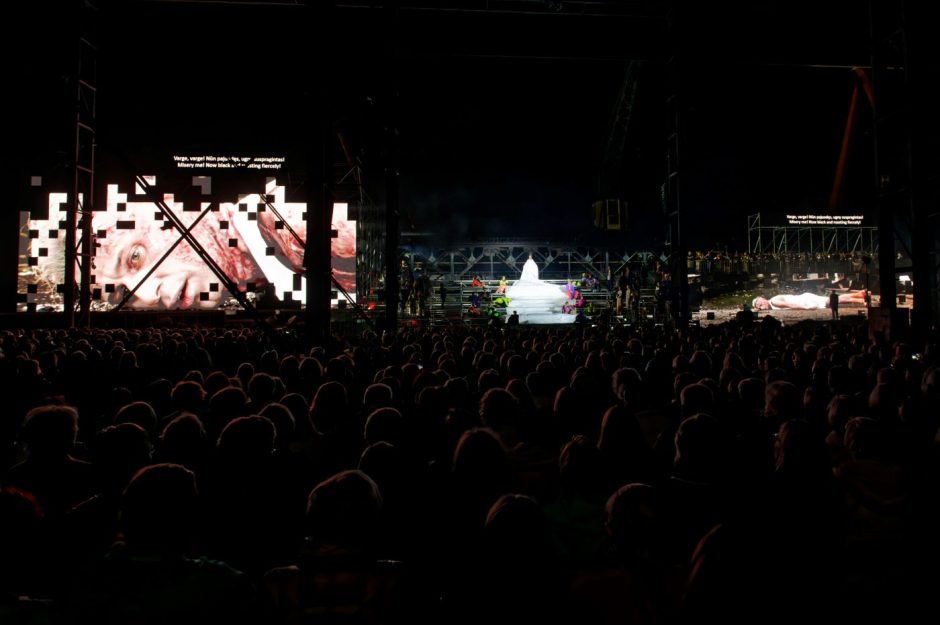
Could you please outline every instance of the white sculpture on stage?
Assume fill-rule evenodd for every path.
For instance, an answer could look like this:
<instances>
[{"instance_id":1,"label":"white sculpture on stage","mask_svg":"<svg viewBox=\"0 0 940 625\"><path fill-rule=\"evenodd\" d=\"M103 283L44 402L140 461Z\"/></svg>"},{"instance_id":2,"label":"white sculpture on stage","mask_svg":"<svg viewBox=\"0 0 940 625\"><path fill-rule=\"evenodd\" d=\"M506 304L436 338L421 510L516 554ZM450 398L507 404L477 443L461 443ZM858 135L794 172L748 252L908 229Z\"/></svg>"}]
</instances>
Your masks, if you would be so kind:
<instances>
[{"instance_id":1,"label":"white sculpture on stage","mask_svg":"<svg viewBox=\"0 0 940 625\"><path fill-rule=\"evenodd\" d=\"M562 313L562 307L567 301L566 295L562 287L545 282L539 279L539 273L537 265L530 254L523 267L520 279L507 288L507 294L509 300L508 311L517 311L521 323L528 323L532 324L571 323L575 321L576 315Z\"/></svg>"}]
</instances>

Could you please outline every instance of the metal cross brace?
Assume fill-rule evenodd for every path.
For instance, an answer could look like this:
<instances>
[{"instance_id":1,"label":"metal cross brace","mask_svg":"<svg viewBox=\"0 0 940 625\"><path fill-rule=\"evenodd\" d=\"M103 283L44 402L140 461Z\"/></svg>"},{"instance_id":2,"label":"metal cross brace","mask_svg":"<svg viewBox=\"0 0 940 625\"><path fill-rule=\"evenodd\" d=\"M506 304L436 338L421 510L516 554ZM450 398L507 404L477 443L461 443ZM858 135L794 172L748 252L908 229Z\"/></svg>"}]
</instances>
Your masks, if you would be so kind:
<instances>
[{"instance_id":1,"label":"metal cross brace","mask_svg":"<svg viewBox=\"0 0 940 625\"><path fill-rule=\"evenodd\" d=\"M261 321L256 309L234 281L226 275L222 269L190 232L191 228L187 228L162 199L156 196L154 189L142 175L136 175L135 179L138 185L146 191L146 195L163 214L170 223L181 233L181 237L174 246L184 239L215 275L222 284L244 309L254 316L257 321ZM169 256L168 252L156 264L154 269L158 266ZM200 214L200 220L205 213Z\"/></svg>"},{"instance_id":2,"label":"metal cross brace","mask_svg":"<svg viewBox=\"0 0 940 625\"><path fill-rule=\"evenodd\" d=\"M172 253L176 248L186 237L192 230L213 208L211 203L192 223L166 251L157 262L153 264L150 268L135 286L131 289L126 291L123 297L113 310L115 312L120 311L125 305L134 295L137 291L150 277L156 270Z\"/></svg>"}]
</instances>

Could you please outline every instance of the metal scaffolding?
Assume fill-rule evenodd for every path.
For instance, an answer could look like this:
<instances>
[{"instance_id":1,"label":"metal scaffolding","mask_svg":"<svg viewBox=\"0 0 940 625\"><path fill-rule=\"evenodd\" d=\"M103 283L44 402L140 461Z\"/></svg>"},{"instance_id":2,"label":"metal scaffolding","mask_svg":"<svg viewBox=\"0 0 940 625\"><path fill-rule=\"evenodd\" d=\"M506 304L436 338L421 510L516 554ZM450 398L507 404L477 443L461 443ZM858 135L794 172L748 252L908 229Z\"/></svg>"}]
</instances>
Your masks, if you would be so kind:
<instances>
[{"instance_id":1,"label":"metal scaffolding","mask_svg":"<svg viewBox=\"0 0 940 625\"><path fill-rule=\"evenodd\" d=\"M74 174L74 184L66 206L66 255L63 294L65 325L70 327L76 325L76 302L78 306L78 325L87 326L90 320L91 284L91 273L94 263L94 244L92 228L92 218L94 207L95 150L96 146L97 47L94 40L98 9L90 2L83 2L78 10L79 35L75 76L76 94L74 156L72 163Z\"/></svg>"},{"instance_id":2,"label":"metal scaffolding","mask_svg":"<svg viewBox=\"0 0 940 625\"><path fill-rule=\"evenodd\" d=\"M337 175L338 181L334 188L335 199L339 202L346 202L349 206L349 216L355 219L357 232L356 247L356 271L357 301L366 295L377 292L383 283L385 249L385 234L384 209L375 203L365 187L363 169L359 159L350 154L343 136L339 133L337 137L348 160L342 165L349 168Z\"/></svg>"},{"instance_id":3,"label":"metal scaffolding","mask_svg":"<svg viewBox=\"0 0 940 625\"><path fill-rule=\"evenodd\" d=\"M460 243L447 246L435 244L430 236L403 237L401 249L404 254L411 256L412 262L423 262L426 270L450 280L465 280L478 273L486 279L497 279L504 275L513 279L517 278L530 253L539 267L539 274L542 279L563 279L589 273L600 279L605 280L608 266L615 277L628 265L639 264L652 265L665 259L649 251L628 251L624 249L583 245L563 245L517 240L496 240Z\"/></svg>"},{"instance_id":4,"label":"metal scaffolding","mask_svg":"<svg viewBox=\"0 0 940 625\"><path fill-rule=\"evenodd\" d=\"M784 253L807 254L851 254L874 255L878 253L878 227L860 226L766 226L762 224L760 212L748 216L748 253L753 254L780 254Z\"/></svg>"},{"instance_id":5,"label":"metal scaffolding","mask_svg":"<svg viewBox=\"0 0 940 625\"><path fill-rule=\"evenodd\" d=\"M669 253L668 262L673 281L672 292L668 295L681 323L689 319L689 292L687 270L687 256L681 233L681 215L680 206L681 182L679 165L680 125L679 83L680 63L677 57L672 62L670 72L674 81L673 92L666 100L667 116L666 141L666 181L663 187L663 198L664 208L667 219L667 246Z\"/></svg>"}]
</instances>

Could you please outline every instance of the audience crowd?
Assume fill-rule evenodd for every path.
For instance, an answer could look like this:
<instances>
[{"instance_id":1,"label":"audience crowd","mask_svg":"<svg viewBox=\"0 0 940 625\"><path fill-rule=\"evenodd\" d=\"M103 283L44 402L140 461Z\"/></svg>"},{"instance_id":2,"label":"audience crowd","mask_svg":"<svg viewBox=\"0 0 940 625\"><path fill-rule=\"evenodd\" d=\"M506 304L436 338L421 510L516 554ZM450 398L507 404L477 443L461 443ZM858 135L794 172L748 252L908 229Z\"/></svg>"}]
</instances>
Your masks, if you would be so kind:
<instances>
[{"instance_id":1,"label":"audience crowd","mask_svg":"<svg viewBox=\"0 0 940 625\"><path fill-rule=\"evenodd\" d=\"M782 325L769 317L702 328L624 327L492 327L408 328L382 336L369 332L311 347L289 331L191 328L28 330L0 332L0 375L5 382L0 435L0 623L578 623L821 622L931 621L940 552L940 372L935 341L913 344L871 339L863 321Z\"/></svg>"}]
</instances>

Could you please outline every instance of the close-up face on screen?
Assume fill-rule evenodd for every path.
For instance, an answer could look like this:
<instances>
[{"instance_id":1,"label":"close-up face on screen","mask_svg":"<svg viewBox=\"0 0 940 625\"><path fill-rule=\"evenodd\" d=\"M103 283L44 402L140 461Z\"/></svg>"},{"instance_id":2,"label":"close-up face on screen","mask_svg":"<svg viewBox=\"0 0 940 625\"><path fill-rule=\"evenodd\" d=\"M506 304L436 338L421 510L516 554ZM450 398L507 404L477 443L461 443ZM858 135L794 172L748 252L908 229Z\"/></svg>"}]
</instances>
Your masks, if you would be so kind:
<instances>
[{"instance_id":1,"label":"close-up face on screen","mask_svg":"<svg viewBox=\"0 0 940 625\"><path fill-rule=\"evenodd\" d=\"M92 309L109 310L119 306L136 310L209 309L238 305L230 291L236 288L247 294L270 292L280 302L304 302L306 282L303 272L303 251L306 238L305 203L287 200L284 186L275 178L266 178L262 192L225 193L227 201L220 201L212 195L212 177L192 176L192 189L162 187L159 177L145 176L148 190L139 183L104 185L106 197L98 201L91 221L94 247L91 269ZM62 310L65 272L66 216L67 193L49 191L41 196L48 209L21 214L18 311L49 311ZM356 291L356 223L347 219L347 204L333 205L331 253L335 279L354 299ZM155 192L179 223L178 228L153 198ZM195 241L195 246L183 237L180 227Z\"/></svg>"}]
</instances>

